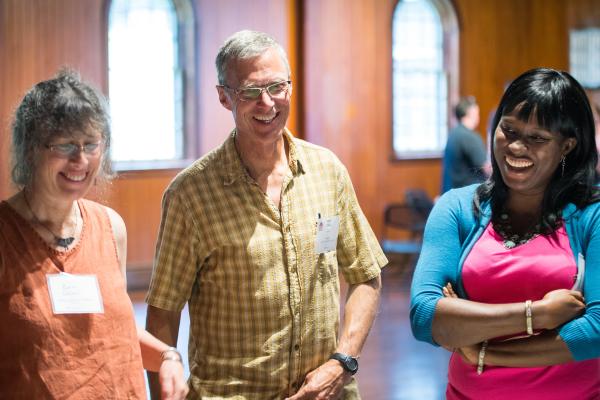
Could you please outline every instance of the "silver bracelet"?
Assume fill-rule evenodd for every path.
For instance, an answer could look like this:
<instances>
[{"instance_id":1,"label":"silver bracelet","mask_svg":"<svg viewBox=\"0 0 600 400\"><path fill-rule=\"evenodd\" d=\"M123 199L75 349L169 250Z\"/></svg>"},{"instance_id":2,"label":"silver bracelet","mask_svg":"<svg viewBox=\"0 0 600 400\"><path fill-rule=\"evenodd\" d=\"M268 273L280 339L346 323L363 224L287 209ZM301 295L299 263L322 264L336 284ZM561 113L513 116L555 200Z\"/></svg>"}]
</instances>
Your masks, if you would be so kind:
<instances>
[{"instance_id":1,"label":"silver bracelet","mask_svg":"<svg viewBox=\"0 0 600 400\"><path fill-rule=\"evenodd\" d=\"M488 345L488 341L487 340L483 342L482 343L478 357L477 374L480 375L483 373L484 365L484 359L486 351Z\"/></svg>"},{"instance_id":2,"label":"silver bracelet","mask_svg":"<svg viewBox=\"0 0 600 400\"><path fill-rule=\"evenodd\" d=\"M161 361L163 362L168 360L177 361L181 363L183 363L182 357L178 350L174 347L169 347L161 353Z\"/></svg>"}]
</instances>

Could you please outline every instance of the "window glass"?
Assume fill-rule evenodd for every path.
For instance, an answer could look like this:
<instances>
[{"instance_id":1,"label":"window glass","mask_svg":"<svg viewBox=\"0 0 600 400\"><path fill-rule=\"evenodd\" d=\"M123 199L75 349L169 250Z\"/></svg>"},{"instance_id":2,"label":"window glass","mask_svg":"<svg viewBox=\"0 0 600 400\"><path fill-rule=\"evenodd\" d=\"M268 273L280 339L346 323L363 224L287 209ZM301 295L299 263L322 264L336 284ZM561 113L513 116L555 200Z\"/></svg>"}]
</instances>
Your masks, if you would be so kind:
<instances>
[{"instance_id":1,"label":"window glass","mask_svg":"<svg viewBox=\"0 0 600 400\"><path fill-rule=\"evenodd\" d=\"M444 53L443 30L440 14L428 0L399 1L394 13L392 31L393 91L393 145L395 154L400 157L416 157L439 156L445 145L447 130L448 89L447 74L444 68Z\"/></svg>"},{"instance_id":2,"label":"window glass","mask_svg":"<svg viewBox=\"0 0 600 400\"><path fill-rule=\"evenodd\" d=\"M570 33L570 71L575 78L586 88L600 88L600 28L589 28L580 30L572 30Z\"/></svg>"},{"instance_id":3,"label":"window glass","mask_svg":"<svg viewBox=\"0 0 600 400\"><path fill-rule=\"evenodd\" d=\"M175 8L171 0L112 0L109 15L108 51L109 63L109 94L112 122L112 157L114 161L139 161L179 159L183 157L183 103L181 71L179 67L177 17Z\"/></svg>"}]
</instances>

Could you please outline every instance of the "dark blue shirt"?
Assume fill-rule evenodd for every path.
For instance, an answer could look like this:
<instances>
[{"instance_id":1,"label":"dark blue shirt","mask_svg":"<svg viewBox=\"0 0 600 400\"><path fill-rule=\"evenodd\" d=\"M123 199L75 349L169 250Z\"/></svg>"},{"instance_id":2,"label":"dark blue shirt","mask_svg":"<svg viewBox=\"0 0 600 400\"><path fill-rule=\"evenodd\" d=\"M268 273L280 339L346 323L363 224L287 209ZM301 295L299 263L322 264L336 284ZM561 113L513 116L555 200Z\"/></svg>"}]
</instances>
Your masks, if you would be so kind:
<instances>
[{"instance_id":1,"label":"dark blue shirt","mask_svg":"<svg viewBox=\"0 0 600 400\"><path fill-rule=\"evenodd\" d=\"M467 128L464 125L460 124L449 133L444 155L443 164L442 193L454 188L464 187L474 183L478 183L484 180L482 169L486 161L486 153L483 141L477 133Z\"/></svg>"}]
</instances>

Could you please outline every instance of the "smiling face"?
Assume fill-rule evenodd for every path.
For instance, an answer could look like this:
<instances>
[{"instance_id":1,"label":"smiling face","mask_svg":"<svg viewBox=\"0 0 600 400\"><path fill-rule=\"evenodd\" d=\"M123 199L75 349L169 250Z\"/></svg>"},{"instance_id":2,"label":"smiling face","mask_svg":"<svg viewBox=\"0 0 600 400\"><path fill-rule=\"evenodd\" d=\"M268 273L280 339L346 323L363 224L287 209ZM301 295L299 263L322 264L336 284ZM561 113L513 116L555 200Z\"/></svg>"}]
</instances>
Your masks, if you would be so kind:
<instances>
[{"instance_id":1,"label":"smiling face","mask_svg":"<svg viewBox=\"0 0 600 400\"><path fill-rule=\"evenodd\" d=\"M230 89L223 87L218 87L219 99L222 105L233 113L238 137L242 140L264 144L271 143L281 137L289 115L290 107L291 85L283 98L272 98L265 89L256 100L246 101L240 100L233 89L248 87L264 87L274 83L289 80L288 68L275 48L271 48L257 57L233 61L229 66L226 78L226 84Z\"/></svg>"},{"instance_id":2,"label":"smiling face","mask_svg":"<svg viewBox=\"0 0 600 400\"><path fill-rule=\"evenodd\" d=\"M512 194L533 195L543 196L546 189L553 176L561 166L561 159L573 149L577 143L576 138L566 138L559 133L551 132L539 126L533 113L528 121L523 121L517 118L517 110L512 113L502 116L495 132L494 143L494 156L503 180Z\"/></svg>"},{"instance_id":3,"label":"smiling face","mask_svg":"<svg viewBox=\"0 0 600 400\"><path fill-rule=\"evenodd\" d=\"M31 191L36 194L56 201L70 202L84 197L93 184L102 164L103 147L101 134L94 130L88 132L65 136L57 136L39 150L34 169ZM56 145L72 144L79 146L78 150L69 155L61 154ZM88 145L101 142L99 146L90 151L93 146L88 146L88 151L83 151L81 146Z\"/></svg>"}]
</instances>

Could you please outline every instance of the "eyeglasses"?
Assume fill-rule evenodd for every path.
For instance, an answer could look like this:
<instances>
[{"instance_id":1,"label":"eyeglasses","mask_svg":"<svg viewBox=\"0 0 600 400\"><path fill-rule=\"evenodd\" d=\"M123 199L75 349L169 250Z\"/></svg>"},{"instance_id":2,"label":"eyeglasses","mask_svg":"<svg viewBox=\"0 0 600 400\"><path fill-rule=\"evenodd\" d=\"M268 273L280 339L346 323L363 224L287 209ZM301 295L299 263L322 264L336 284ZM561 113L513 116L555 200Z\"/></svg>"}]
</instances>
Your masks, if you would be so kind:
<instances>
[{"instance_id":1,"label":"eyeglasses","mask_svg":"<svg viewBox=\"0 0 600 400\"><path fill-rule=\"evenodd\" d=\"M100 152L102 141L98 141L100 142L88 143L82 145L71 143L65 143L49 145L45 145L50 151L61 157L70 158L76 156L81 151L89 156L97 156Z\"/></svg>"},{"instance_id":2,"label":"eyeglasses","mask_svg":"<svg viewBox=\"0 0 600 400\"><path fill-rule=\"evenodd\" d=\"M266 91L269 96L273 99L282 99L286 96L290 86L291 86L291 80L282 81L273 83L267 86L259 87L245 87L236 89L229 87L225 85L218 85L234 92L241 101L253 101L257 99L262 95L263 91Z\"/></svg>"}]
</instances>

